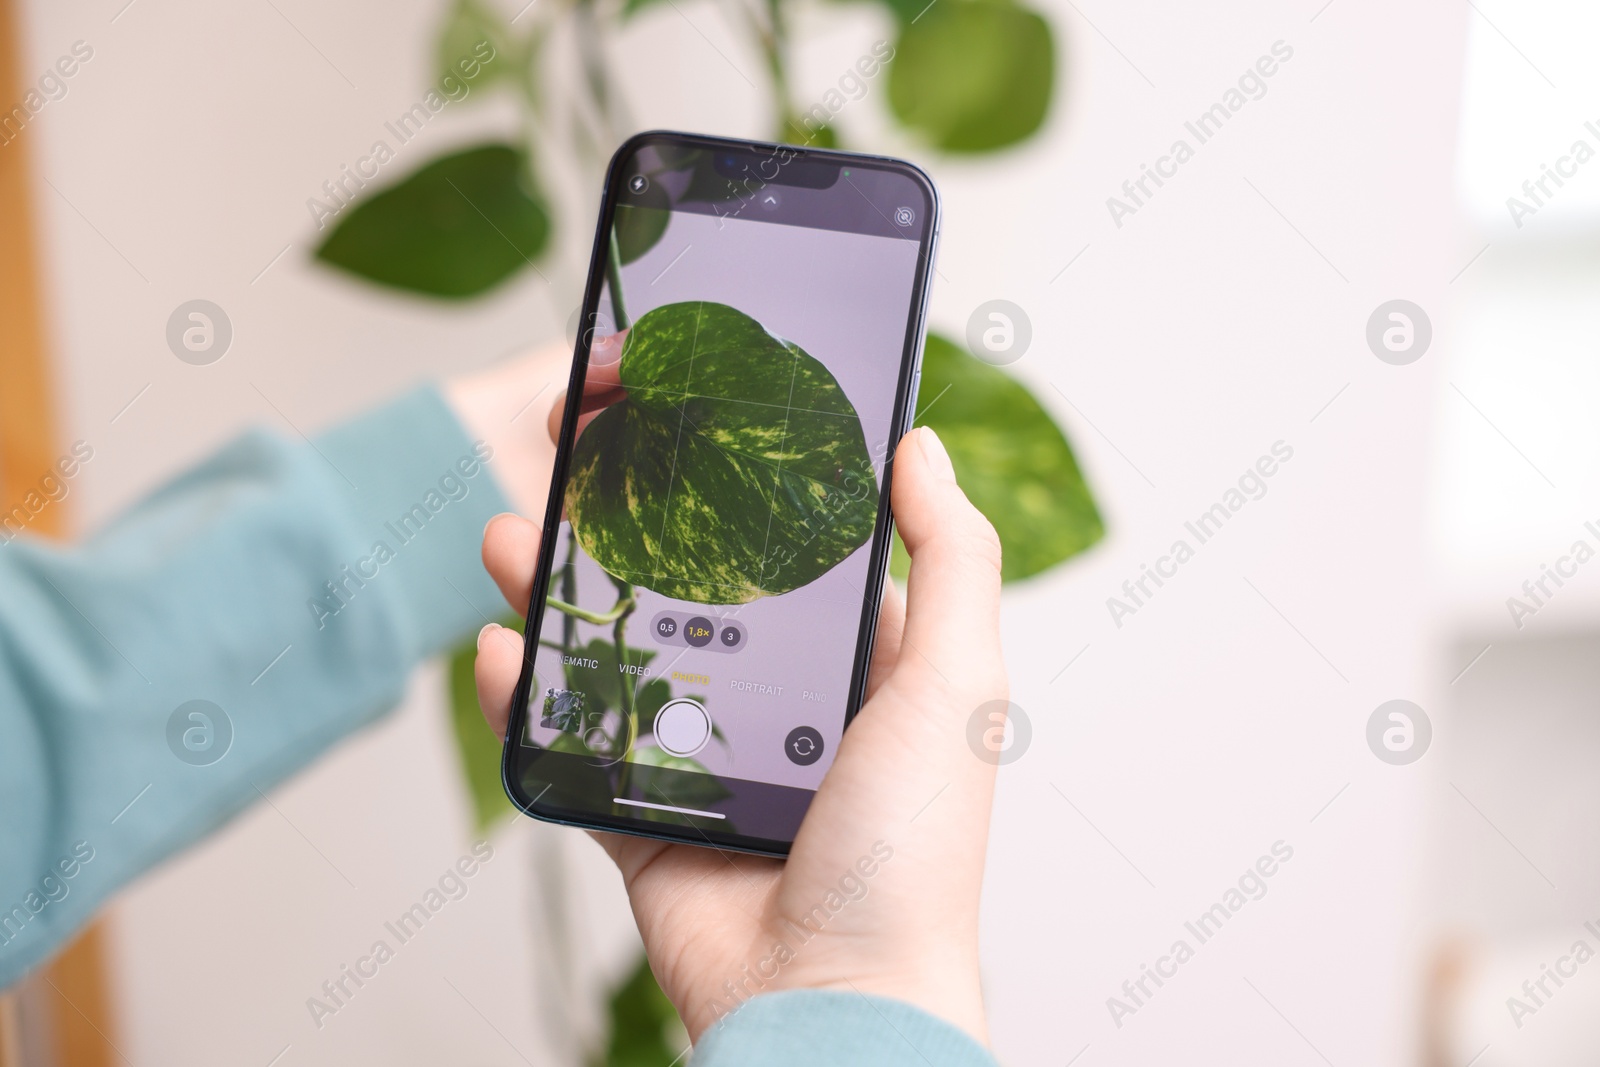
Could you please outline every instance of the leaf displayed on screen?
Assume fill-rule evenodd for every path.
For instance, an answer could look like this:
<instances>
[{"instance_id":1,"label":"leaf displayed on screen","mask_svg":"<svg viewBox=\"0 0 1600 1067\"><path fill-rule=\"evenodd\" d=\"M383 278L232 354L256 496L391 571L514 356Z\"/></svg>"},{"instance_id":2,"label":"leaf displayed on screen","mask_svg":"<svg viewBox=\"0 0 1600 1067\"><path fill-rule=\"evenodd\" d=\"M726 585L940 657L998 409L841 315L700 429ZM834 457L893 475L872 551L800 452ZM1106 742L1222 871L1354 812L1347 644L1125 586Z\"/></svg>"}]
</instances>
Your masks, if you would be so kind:
<instances>
[{"instance_id":1,"label":"leaf displayed on screen","mask_svg":"<svg viewBox=\"0 0 1600 1067\"><path fill-rule=\"evenodd\" d=\"M919 401L924 410L917 423L934 428L947 448L959 482L971 501L994 524L1003 546L1003 580L1012 581L1032 576L1088 548L1104 535L1103 523L1063 432L1025 386L1001 370L975 358L957 344L931 333L926 342ZM897 538L891 570L902 579L907 572L908 558Z\"/></svg>"},{"instance_id":2,"label":"leaf displayed on screen","mask_svg":"<svg viewBox=\"0 0 1600 1067\"><path fill-rule=\"evenodd\" d=\"M408 177L340 213L334 229L315 254L319 259L369 280L395 288L447 298L463 298L483 293L530 264L545 249L551 225L542 198L530 187L523 156L510 145L489 144L438 158Z\"/></svg>"},{"instance_id":3,"label":"leaf displayed on screen","mask_svg":"<svg viewBox=\"0 0 1600 1067\"><path fill-rule=\"evenodd\" d=\"M1054 78L1054 47L1048 23L1038 14L1009 0L944 0L926 7L914 21L904 24L889 71L889 103L896 117L940 148L951 152L982 152L1015 144L1032 135L1042 124L1050 102Z\"/></svg>"},{"instance_id":4,"label":"leaf displayed on screen","mask_svg":"<svg viewBox=\"0 0 1600 1067\"><path fill-rule=\"evenodd\" d=\"M635 768L634 783L640 787L641 794L651 800L682 807L703 808L731 795L731 791L698 760L669 754L657 746L636 746L628 757ZM693 772L697 777L652 774L651 769L670 771ZM638 812L643 817L649 817L645 812Z\"/></svg>"},{"instance_id":5,"label":"leaf displayed on screen","mask_svg":"<svg viewBox=\"0 0 1600 1067\"><path fill-rule=\"evenodd\" d=\"M659 198L663 206L657 207L646 204L619 204L615 213L614 227L621 265L632 263L647 253L664 236L672 214L665 206L666 198L662 194ZM647 197L655 191L654 187L643 195Z\"/></svg>"},{"instance_id":6,"label":"leaf displayed on screen","mask_svg":"<svg viewBox=\"0 0 1600 1067\"><path fill-rule=\"evenodd\" d=\"M627 397L602 411L576 442L566 499L569 520L583 550L612 575L667 596L704 604L738 604L800 588L820 577L870 539L878 507L878 489L859 416L828 369L798 347L770 335L756 320L724 304L687 301L654 309L634 323L625 343L619 372Z\"/></svg>"},{"instance_id":7,"label":"leaf displayed on screen","mask_svg":"<svg viewBox=\"0 0 1600 1067\"><path fill-rule=\"evenodd\" d=\"M597 754L576 734L563 732L557 734L541 747L548 751L564 753L586 757L591 757Z\"/></svg>"}]
</instances>

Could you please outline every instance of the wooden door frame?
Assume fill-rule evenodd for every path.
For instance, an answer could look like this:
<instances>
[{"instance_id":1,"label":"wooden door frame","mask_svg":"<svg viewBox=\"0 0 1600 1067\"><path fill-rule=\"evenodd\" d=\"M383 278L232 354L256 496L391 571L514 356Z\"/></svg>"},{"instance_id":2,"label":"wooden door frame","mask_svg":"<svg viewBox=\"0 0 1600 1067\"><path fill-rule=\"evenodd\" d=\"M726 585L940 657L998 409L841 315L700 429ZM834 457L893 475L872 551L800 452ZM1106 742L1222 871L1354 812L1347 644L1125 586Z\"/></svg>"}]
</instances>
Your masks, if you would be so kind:
<instances>
[{"instance_id":1,"label":"wooden door frame","mask_svg":"<svg viewBox=\"0 0 1600 1067\"><path fill-rule=\"evenodd\" d=\"M31 147L36 132L24 126L15 136L0 127L0 224L0 509L8 510L53 466L59 450L33 197ZM110 1067L117 1056L107 970L107 936L104 919L97 919L51 962L10 990L0 991L0 1067ZM0 0L0 118L24 104L25 89L38 75L22 69L26 60L18 0ZM32 535L58 537L66 533L65 510L53 505L32 518L28 528Z\"/></svg>"}]
</instances>

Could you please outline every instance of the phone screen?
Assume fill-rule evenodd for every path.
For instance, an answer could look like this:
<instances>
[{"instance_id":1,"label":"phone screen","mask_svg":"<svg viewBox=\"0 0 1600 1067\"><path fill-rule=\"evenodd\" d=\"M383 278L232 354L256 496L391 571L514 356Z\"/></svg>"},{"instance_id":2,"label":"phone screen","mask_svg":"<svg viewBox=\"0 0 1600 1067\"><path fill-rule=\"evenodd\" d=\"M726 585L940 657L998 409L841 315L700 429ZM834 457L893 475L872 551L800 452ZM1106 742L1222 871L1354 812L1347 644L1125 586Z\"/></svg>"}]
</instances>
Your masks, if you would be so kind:
<instances>
[{"instance_id":1,"label":"phone screen","mask_svg":"<svg viewBox=\"0 0 1600 1067\"><path fill-rule=\"evenodd\" d=\"M541 817L765 851L785 851L860 699L889 543L885 474L895 441L910 421L936 204L931 184L909 164L830 153L785 154L748 145L648 134L626 145L613 164L572 386L544 553L528 629L532 643L508 756L508 784L519 803Z\"/></svg>"}]
</instances>

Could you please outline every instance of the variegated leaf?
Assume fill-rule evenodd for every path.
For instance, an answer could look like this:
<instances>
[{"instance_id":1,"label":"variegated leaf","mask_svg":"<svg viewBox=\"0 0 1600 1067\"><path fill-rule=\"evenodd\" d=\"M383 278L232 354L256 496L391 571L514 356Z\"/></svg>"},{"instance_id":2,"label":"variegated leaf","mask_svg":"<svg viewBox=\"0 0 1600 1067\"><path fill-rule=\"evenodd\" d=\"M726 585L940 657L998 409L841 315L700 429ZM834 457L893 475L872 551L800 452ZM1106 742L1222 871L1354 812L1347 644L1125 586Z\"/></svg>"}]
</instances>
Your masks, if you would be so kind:
<instances>
[{"instance_id":1,"label":"variegated leaf","mask_svg":"<svg viewBox=\"0 0 1600 1067\"><path fill-rule=\"evenodd\" d=\"M654 309L636 322L625 341L620 372L627 397L603 411L577 441L566 499L568 515L582 549L612 575L673 598L707 604L738 604L800 588L822 576L870 539L879 504L877 483L859 417L830 371L798 346L771 336L756 320L725 304L687 301Z\"/></svg>"}]
</instances>

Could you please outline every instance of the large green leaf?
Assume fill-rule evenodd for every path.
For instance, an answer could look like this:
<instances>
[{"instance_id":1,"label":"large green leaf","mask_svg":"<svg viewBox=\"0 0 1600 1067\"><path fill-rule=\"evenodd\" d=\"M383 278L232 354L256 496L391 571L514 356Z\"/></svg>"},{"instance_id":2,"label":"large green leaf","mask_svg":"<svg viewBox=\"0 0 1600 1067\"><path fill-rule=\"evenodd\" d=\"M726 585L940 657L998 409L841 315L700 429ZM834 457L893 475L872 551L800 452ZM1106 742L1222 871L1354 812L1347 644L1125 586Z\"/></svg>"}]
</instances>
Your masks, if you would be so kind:
<instances>
[{"instance_id":1,"label":"large green leaf","mask_svg":"<svg viewBox=\"0 0 1600 1067\"><path fill-rule=\"evenodd\" d=\"M336 227L316 253L316 257L367 279L404 290L451 298L469 297L484 292L529 264L543 252L549 235L549 220L542 199L531 188L523 155L510 145L488 144L436 159L415 173L340 214Z\"/></svg>"},{"instance_id":2,"label":"large green leaf","mask_svg":"<svg viewBox=\"0 0 1600 1067\"><path fill-rule=\"evenodd\" d=\"M654 309L635 323L624 344L620 372L627 398L602 411L576 442L566 500L569 519L584 552L616 577L671 597L706 604L736 604L797 589L821 577L870 538L878 506L878 490L859 417L829 370L799 347L769 335L756 320L724 304L687 301Z\"/></svg>"},{"instance_id":3,"label":"large green leaf","mask_svg":"<svg viewBox=\"0 0 1600 1067\"><path fill-rule=\"evenodd\" d=\"M889 102L897 118L942 149L954 152L982 152L1014 144L1031 136L1041 125L1049 106L1054 76L1054 48L1048 23L1038 14L1010 0L940 0L903 26L889 74Z\"/></svg>"},{"instance_id":4,"label":"large green leaf","mask_svg":"<svg viewBox=\"0 0 1600 1067\"><path fill-rule=\"evenodd\" d=\"M919 399L924 411L917 421L936 430L950 455L959 482L975 506L993 522L1003 546L1003 580L1012 581L1032 576L1088 548L1103 536L1104 526L1064 434L1023 384L942 337L932 334L927 337ZM897 539L893 569L896 576L904 578L909 560Z\"/></svg>"}]
</instances>

